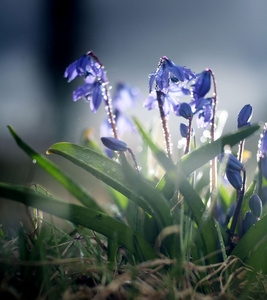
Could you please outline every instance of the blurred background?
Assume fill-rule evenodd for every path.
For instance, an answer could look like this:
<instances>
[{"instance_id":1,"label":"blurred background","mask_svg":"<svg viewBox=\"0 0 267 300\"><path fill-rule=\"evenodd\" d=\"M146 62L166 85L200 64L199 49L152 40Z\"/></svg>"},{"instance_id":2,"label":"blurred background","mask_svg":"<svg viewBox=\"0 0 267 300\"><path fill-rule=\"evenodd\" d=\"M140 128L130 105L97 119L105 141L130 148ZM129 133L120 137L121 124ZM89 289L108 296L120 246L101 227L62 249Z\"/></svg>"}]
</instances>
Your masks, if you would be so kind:
<instances>
[{"instance_id":1,"label":"blurred background","mask_svg":"<svg viewBox=\"0 0 267 300\"><path fill-rule=\"evenodd\" d=\"M83 130L89 127L95 127L95 138L99 139L99 126L105 116L103 103L96 115L91 112L88 104L81 100L76 103L72 102L72 91L83 82L77 79L69 84L63 77L65 68L71 63L89 50L93 50L105 66L111 85L115 87L116 82L122 81L139 88L141 94L138 106L129 113L149 122L150 118L158 118L158 111L147 111L141 107L148 94L148 74L155 70L161 56L166 55L177 64L187 66L197 73L209 66L215 74L218 87L218 110L226 109L229 115L224 133L236 130L238 113L245 104L252 103L254 110L252 122L267 121L266 95L267 43L267 2L260 0L218 1L204 0L200 1L160 0L133 1L117 0L38 0L26 0L22 1L2 0L0 14L0 91L1 95L0 126L0 181L27 185L33 182L39 182L45 187L64 197L70 197L58 186L50 186L50 177L43 172L18 148L8 132L7 125L12 125L19 135L35 149L44 154L47 148L54 143L61 141L80 143ZM175 147L180 136L178 131L180 120L171 115L170 124ZM80 176L80 180L85 186L94 179L71 165L65 164L67 169ZM254 162L259 135L249 140L247 144L251 151ZM7 210L4 204L5 200L0 200L1 209L4 215ZM57 157L52 159L59 163L64 163Z\"/></svg>"}]
</instances>

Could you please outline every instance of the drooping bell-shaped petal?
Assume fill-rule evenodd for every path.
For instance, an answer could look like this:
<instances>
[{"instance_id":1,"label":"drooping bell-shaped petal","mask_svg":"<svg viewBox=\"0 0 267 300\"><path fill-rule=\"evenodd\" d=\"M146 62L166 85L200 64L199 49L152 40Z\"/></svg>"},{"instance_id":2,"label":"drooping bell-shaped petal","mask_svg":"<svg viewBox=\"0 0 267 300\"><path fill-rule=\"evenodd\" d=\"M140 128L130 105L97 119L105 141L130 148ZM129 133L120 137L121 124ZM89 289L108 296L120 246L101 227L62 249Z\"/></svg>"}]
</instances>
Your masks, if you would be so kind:
<instances>
[{"instance_id":1,"label":"drooping bell-shaped petal","mask_svg":"<svg viewBox=\"0 0 267 300\"><path fill-rule=\"evenodd\" d=\"M211 105L204 105L201 110L199 110L197 114L196 123L198 128L202 128L206 129L210 124L212 120L213 116L213 111Z\"/></svg>"},{"instance_id":2,"label":"drooping bell-shaped petal","mask_svg":"<svg viewBox=\"0 0 267 300\"><path fill-rule=\"evenodd\" d=\"M238 128L244 127L245 126L249 126L250 124L249 120L250 122L252 115L252 106L250 104L246 104L241 110L238 115Z\"/></svg>"},{"instance_id":3,"label":"drooping bell-shaped petal","mask_svg":"<svg viewBox=\"0 0 267 300\"><path fill-rule=\"evenodd\" d=\"M101 140L105 147L106 147L111 150L116 151L126 151L127 149L127 144L124 142L115 138L111 137L101 137Z\"/></svg>"},{"instance_id":4,"label":"drooping bell-shaped petal","mask_svg":"<svg viewBox=\"0 0 267 300\"><path fill-rule=\"evenodd\" d=\"M210 91L211 83L211 75L209 71L204 71L198 75L196 75L196 79L197 78L194 85L193 86L193 95L194 99L197 99L205 97L206 94Z\"/></svg>"},{"instance_id":5,"label":"drooping bell-shaped petal","mask_svg":"<svg viewBox=\"0 0 267 300\"><path fill-rule=\"evenodd\" d=\"M242 178L240 172L238 171L227 168L226 171L226 176L231 185L237 190L241 190L242 186Z\"/></svg>"},{"instance_id":6,"label":"drooping bell-shaped petal","mask_svg":"<svg viewBox=\"0 0 267 300\"><path fill-rule=\"evenodd\" d=\"M263 208L266 204L267 206L267 186L263 186L265 187L262 187L262 197L261 195L262 204Z\"/></svg>"},{"instance_id":7,"label":"drooping bell-shaped petal","mask_svg":"<svg viewBox=\"0 0 267 300\"><path fill-rule=\"evenodd\" d=\"M136 102L138 96L140 92L137 88L129 86L123 83L118 83L116 87L112 101L112 105L115 110L118 110L122 112L134 106Z\"/></svg>"},{"instance_id":8,"label":"drooping bell-shaped petal","mask_svg":"<svg viewBox=\"0 0 267 300\"><path fill-rule=\"evenodd\" d=\"M94 84L93 92L92 92L90 104L91 111L94 113L97 111L101 103L103 97L102 92L102 84L101 86L100 82L96 81Z\"/></svg>"},{"instance_id":9,"label":"drooping bell-shaped petal","mask_svg":"<svg viewBox=\"0 0 267 300\"><path fill-rule=\"evenodd\" d=\"M156 80L157 88L164 93L166 93L168 92L169 82L169 72L166 67L166 64L163 63L159 68L158 73L156 77Z\"/></svg>"},{"instance_id":10,"label":"drooping bell-shaped petal","mask_svg":"<svg viewBox=\"0 0 267 300\"><path fill-rule=\"evenodd\" d=\"M188 126L186 124L182 123L180 125L180 132L182 137L185 138L188 136Z\"/></svg>"},{"instance_id":11,"label":"drooping bell-shaped petal","mask_svg":"<svg viewBox=\"0 0 267 300\"><path fill-rule=\"evenodd\" d=\"M243 220L242 224L243 234L245 234L257 221L257 220L253 213L249 211L248 210L245 214L244 220Z\"/></svg>"},{"instance_id":12,"label":"drooping bell-shaped petal","mask_svg":"<svg viewBox=\"0 0 267 300\"><path fill-rule=\"evenodd\" d=\"M188 103L184 102L182 103L181 103L175 113L177 114L175 115L181 116L187 119L191 119L193 116L192 110L190 105Z\"/></svg>"},{"instance_id":13,"label":"drooping bell-shaped petal","mask_svg":"<svg viewBox=\"0 0 267 300\"><path fill-rule=\"evenodd\" d=\"M88 56L88 55L84 55L70 65L67 68L64 74L64 77L67 78L68 82L72 81L72 80L78 76L83 76L88 70L88 65L92 64L91 63L91 57Z\"/></svg>"},{"instance_id":14,"label":"drooping bell-shaped petal","mask_svg":"<svg viewBox=\"0 0 267 300\"><path fill-rule=\"evenodd\" d=\"M177 65L167 58L165 58L166 66L169 72L173 74L173 76L174 76L180 81L184 81L185 79L185 71L182 67Z\"/></svg>"},{"instance_id":15,"label":"drooping bell-shaped petal","mask_svg":"<svg viewBox=\"0 0 267 300\"><path fill-rule=\"evenodd\" d=\"M254 216L258 218L261 217L262 211L262 202L258 195L256 194L254 194L250 197L249 202L249 206L251 211L254 215Z\"/></svg>"},{"instance_id":16,"label":"drooping bell-shaped petal","mask_svg":"<svg viewBox=\"0 0 267 300\"><path fill-rule=\"evenodd\" d=\"M157 95L156 91L152 91L154 92L151 92L145 101L143 105L145 107L149 110L154 109L158 107L157 96Z\"/></svg>"},{"instance_id":17,"label":"drooping bell-shaped petal","mask_svg":"<svg viewBox=\"0 0 267 300\"><path fill-rule=\"evenodd\" d=\"M72 97L73 97L73 101L77 101L79 99L83 97L85 101L89 100L87 98L92 92L95 84L87 83L83 85L74 90Z\"/></svg>"}]
</instances>

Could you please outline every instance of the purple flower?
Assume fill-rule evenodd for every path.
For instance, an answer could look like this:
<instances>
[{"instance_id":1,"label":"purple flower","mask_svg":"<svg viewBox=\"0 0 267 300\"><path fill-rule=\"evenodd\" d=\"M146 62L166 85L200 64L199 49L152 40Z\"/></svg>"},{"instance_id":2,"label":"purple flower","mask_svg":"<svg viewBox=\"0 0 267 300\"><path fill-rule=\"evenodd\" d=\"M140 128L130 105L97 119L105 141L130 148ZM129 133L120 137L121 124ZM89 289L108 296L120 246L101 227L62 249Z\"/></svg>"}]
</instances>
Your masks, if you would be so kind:
<instances>
[{"instance_id":1,"label":"purple flower","mask_svg":"<svg viewBox=\"0 0 267 300\"><path fill-rule=\"evenodd\" d=\"M122 112L127 110L129 108L134 106L136 101L139 94L139 92L138 88L132 87L127 85L123 83L118 83L114 94L112 103L115 110L118 110Z\"/></svg>"},{"instance_id":2,"label":"purple flower","mask_svg":"<svg viewBox=\"0 0 267 300\"><path fill-rule=\"evenodd\" d=\"M261 171L263 176L267 179L267 158L266 154L267 150L267 135L266 124L265 126L262 137L260 140L259 147L259 160Z\"/></svg>"},{"instance_id":3,"label":"purple flower","mask_svg":"<svg viewBox=\"0 0 267 300\"><path fill-rule=\"evenodd\" d=\"M185 80L188 81L192 78L195 78L195 74L189 69L175 64L165 56L163 56L160 61L158 69L150 75L149 86L149 93L151 93L153 86L155 80L156 84L156 90L162 92L166 94L168 91L170 81L175 82L181 81L184 82Z\"/></svg>"},{"instance_id":4,"label":"purple flower","mask_svg":"<svg viewBox=\"0 0 267 300\"><path fill-rule=\"evenodd\" d=\"M98 109L100 105L103 98L102 92L103 86L106 82L105 72L103 67L96 57L93 52L89 52L80 58L71 64L66 70L63 76L68 79L68 82L72 81L74 78L78 77L83 76L85 83L84 85L78 87L73 93L73 100L76 101L82 97L87 103L89 100L91 110L95 113Z\"/></svg>"},{"instance_id":5,"label":"purple flower","mask_svg":"<svg viewBox=\"0 0 267 300\"><path fill-rule=\"evenodd\" d=\"M197 99L205 97L206 94L210 91L211 83L211 76L210 72L206 70L196 76L197 79L196 80L193 86L193 88L192 90L194 99L198 100Z\"/></svg>"},{"instance_id":6,"label":"purple flower","mask_svg":"<svg viewBox=\"0 0 267 300\"><path fill-rule=\"evenodd\" d=\"M243 165L234 155L230 154L225 155L224 153L218 156L219 161L221 161L221 162L225 159L227 159L226 166L226 176L231 185L237 190L240 190L242 187L242 178L240 172L244 170L244 166Z\"/></svg>"},{"instance_id":7,"label":"purple flower","mask_svg":"<svg viewBox=\"0 0 267 300\"><path fill-rule=\"evenodd\" d=\"M241 110L238 115L238 128L245 127L243 126L248 126L252 123L248 122L251 120L252 114L252 106L250 104L246 104Z\"/></svg>"},{"instance_id":8,"label":"purple flower","mask_svg":"<svg viewBox=\"0 0 267 300\"><path fill-rule=\"evenodd\" d=\"M206 129L208 127L212 120L213 116L212 102L210 99L210 103L206 105L205 105L200 109L198 110L197 115L196 123L198 128L202 128ZM204 100L209 100L207 99L206 99Z\"/></svg>"},{"instance_id":9,"label":"purple flower","mask_svg":"<svg viewBox=\"0 0 267 300\"><path fill-rule=\"evenodd\" d=\"M167 94L161 93L160 101L162 102L163 109L165 116L168 116L169 115L171 110L174 111L176 110L180 102L170 93ZM152 91L144 103L144 107L145 107L149 110L156 108L158 108L159 103L158 102L157 93L156 91Z\"/></svg>"},{"instance_id":10,"label":"purple flower","mask_svg":"<svg viewBox=\"0 0 267 300\"><path fill-rule=\"evenodd\" d=\"M175 111L175 113L177 116L181 116L185 118L186 119L192 119L193 115L193 113L191 107L188 103L182 102L184 103L179 104Z\"/></svg>"},{"instance_id":11,"label":"purple flower","mask_svg":"<svg viewBox=\"0 0 267 300\"><path fill-rule=\"evenodd\" d=\"M180 125L180 131L181 135L183 138L187 138L188 134L188 126L186 124L182 123Z\"/></svg>"},{"instance_id":12,"label":"purple flower","mask_svg":"<svg viewBox=\"0 0 267 300\"><path fill-rule=\"evenodd\" d=\"M70 82L71 81L77 77L84 76L85 78L88 76L92 76L99 77L104 83L105 79L105 76L103 68L97 61L95 61L91 55L92 52L89 52L81 57L70 65L71 66L68 66L64 74L64 77L67 78L68 82Z\"/></svg>"},{"instance_id":13,"label":"purple flower","mask_svg":"<svg viewBox=\"0 0 267 300\"><path fill-rule=\"evenodd\" d=\"M102 97L103 99L102 90L102 84L98 81L93 82L95 83L87 83L77 88L73 93L73 100L76 101L81 98L83 98L86 102L90 100L90 105L91 111L95 113L98 109L101 103Z\"/></svg>"},{"instance_id":14,"label":"purple flower","mask_svg":"<svg viewBox=\"0 0 267 300\"><path fill-rule=\"evenodd\" d=\"M122 113L118 110L116 110L114 114L114 115L116 122L116 126L118 134L121 136L126 132L136 132L134 128L134 125L129 118ZM109 136L111 133L112 135L112 130L111 125L108 118L106 118L102 123L100 127L100 135L103 136Z\"/></svg>"},{"instance_id":15,"label":"purple flower","mask_svg":"<svg viewBox=\"0 0 267 300\"><path fill-rule=\"evenodd\" d=\"M127 144L124 142L115 138L111 137L102 137L101 140L105 147L106 147L111 150L116 151L126 151L127 149Z\"/></svg>"}]
</instances>

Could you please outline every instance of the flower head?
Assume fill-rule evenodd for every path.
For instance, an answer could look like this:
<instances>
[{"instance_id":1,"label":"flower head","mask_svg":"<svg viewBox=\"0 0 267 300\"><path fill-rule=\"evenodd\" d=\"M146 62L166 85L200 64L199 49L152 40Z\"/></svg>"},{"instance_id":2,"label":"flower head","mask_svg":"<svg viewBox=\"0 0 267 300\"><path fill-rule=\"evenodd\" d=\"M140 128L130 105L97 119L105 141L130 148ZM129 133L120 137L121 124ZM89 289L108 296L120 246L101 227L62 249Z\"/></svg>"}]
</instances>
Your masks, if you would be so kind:
<instances>
[{"instance_id":1,"label":"flower head","mask_svg":"<svg viewBox=\"0 0 267 300\"><path fill-rule=\"evenodd\" d=\"M251 211L254 215L255 217L259 218L261 216L262 212L262 202L261 200L257 194L254 194L250 197L249 202L249 206Z\"/></svg>"},{"instance_id":2,"label":"flower head","mask_svg":"<svg viewBox=\"0 0 267 300\"><path fill-rule=\"evenodd\" d=\"M179 104L176 109L175 112L175 113L177 116L181 116L185 118L186 119L192 119L193 115L193 113L190 105L189 104L184 102L184 103Z\"/></svg>"},{"instance_id":3,"label":"flower head","mask_svg":"<svg viewBox=\"0 0 267 300\"><path fill-rule=\"evenodd\" d=\"M67 78L69 82L78 77L84 77L85 84L77 88L73 93L73 100L76 101L81 98L85 100L90 102L91 111L95 113L98 109L100 105L103 98L102 89L103 91L103 86L106 82L105 72L103 67L96 57L93 52L89 52L68 66L64 74L64 77Z\"/></svg>"},{"instance_id":4,"label":"flower head","mask_svg":"<svg viewBox=\"0 0 267 300\"><path fill-rule=\"evenodd\" d=\"M238 128L245 127L243 126L248 126L252 123L249 122L252 116L252 106L250 104L246 104L241 110L238 115Z\"/></svg>"},{"instance_id":5,"label":"flower head","mask_svg":"<svg viewBox=\"0 0 267 300\"><path fill-rule=\"evenodd\" d=\"M127 149L127 144L124 142L115 138L111 137L102 137L101 140L105 147L106 147L111 150L118 151L126 151Z\"/></svg>"},{"instance_id":6,"label":"flower head","mask_svg":"<svg viewBox=\"0 0 267 300\"><path fill-rule=\"evenodd\" d=\"M171 81L177 83L178 81L185 82L183 81L188 81L192 78L195 78L195 74L189 69L188 68L177 65L170 60L165 56L164 55L161 59L158 67L157 70L150 75L149 86L149 93L151 93L153 86L155 80L156 84L156 90L162 92L166 94L168 91L169 86Z\"/></svg>"},{"instance_id":7,"label":"flower head","mask_svg":"<svg viewBox=\"0 0 267 300\"><path fill-rule=\"evenodd\" d=\"M210 91L211 83L211 72L206 70L201 73L197 75L196 76L196 80L194 84L191 86L193 86L192 93L193 91L193 96L195 100L205 97L208 92Z\"/></svg>"}]
</instances>

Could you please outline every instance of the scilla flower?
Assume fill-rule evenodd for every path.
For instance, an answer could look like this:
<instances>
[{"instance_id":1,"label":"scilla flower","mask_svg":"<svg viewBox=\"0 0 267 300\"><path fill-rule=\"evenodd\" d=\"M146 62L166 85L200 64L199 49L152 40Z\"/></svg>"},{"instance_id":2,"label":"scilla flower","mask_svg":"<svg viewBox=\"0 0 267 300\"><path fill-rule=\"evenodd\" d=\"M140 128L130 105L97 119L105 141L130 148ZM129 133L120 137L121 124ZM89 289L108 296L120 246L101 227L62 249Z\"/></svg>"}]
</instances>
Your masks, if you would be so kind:
<instances>
[{"instance_id":1,"label":"scilla flower","mask_svg":"<svg viewBox=\"0 0 267 300\"><path fill-rule=\"evenodd\" d=\"M248 104L244 106L239 113L238 118L238 128L245 127L243 126L248 126L252 123L248 122L251 120L252 114L252 106L249 104Z\"/></svg>"},{"instance_id":2,"label":"scilla flower","mask_svg":"<svg viewBox=\"0 0 267 300\"><path fill-rule=\"evenodd\" d=\"M90 103L91 111L95 113L98 109L100 105L103 98L103 87L106 83L106 79L104 69L102 65L98 60L96 56L91 52L89 52L68 66L63 76L68 79L68 83L77 77L83 77L85 84L77 88L73 93L73 100L76 101L81 98Z\"/></svg>"},{"instance_id":3,"label":"scilla flower","mask_svg":"<svg viewBox=\"0 0 267 300\"><path fill-rule=\"evenodd\" d=\"M111 150L116 151L126 151L127 149L127 144L124 142L115 138L111 137L102 137L101 140L104 146Z\"/></svg>"},{"instance_id":4,"label":"scilla flower","mask_svg":"<svg viewBox=\"0 0 267 300\"><path fill-rule=\"evenodd\" d=\"M261 137L259 145L259 154L258 152L260 168L263 176L267 179L267 154L266 156L267 148L267 124L265 124L265 125L262 137Z\"/></svg>"}]
</instances>

